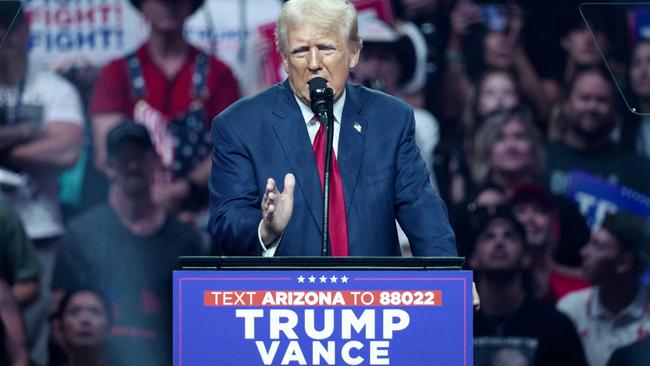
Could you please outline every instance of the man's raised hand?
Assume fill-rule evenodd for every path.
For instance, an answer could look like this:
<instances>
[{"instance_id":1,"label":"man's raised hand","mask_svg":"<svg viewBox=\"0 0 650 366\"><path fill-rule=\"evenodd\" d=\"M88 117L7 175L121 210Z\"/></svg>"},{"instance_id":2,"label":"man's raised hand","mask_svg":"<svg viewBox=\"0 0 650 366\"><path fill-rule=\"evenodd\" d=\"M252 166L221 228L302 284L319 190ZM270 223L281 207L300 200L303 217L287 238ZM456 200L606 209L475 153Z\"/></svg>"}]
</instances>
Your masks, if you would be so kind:
<instances>
[{"instance_id":1,"label":"man's raised hand","mask_svg":"<svg viewBox=\"0 0 650 366\"><path fill-rule=\"evenodd\" d=\"M290 173L284 177L284 191L280 193L273 178L268 178L261 206L263 219L260 231L262 241L267 246L274 243L280 238L290 219L292 214L294 199L295 177Z\"/></svg>"}]
</instances>

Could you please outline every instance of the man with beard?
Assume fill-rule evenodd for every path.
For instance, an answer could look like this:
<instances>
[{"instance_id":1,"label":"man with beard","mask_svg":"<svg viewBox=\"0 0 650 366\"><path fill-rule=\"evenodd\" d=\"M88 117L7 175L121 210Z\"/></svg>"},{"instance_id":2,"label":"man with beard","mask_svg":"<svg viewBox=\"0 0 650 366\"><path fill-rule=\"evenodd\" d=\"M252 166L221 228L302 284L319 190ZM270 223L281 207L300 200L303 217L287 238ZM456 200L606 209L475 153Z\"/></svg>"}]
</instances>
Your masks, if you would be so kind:
<instances>
[{"instance_id":1,"label":"man with beard","mask_svg":"<svg viewBox=\"0 0 650 366\"><path fill-rule=\"evenodd\" d=\"M200 255L200 241L195 231L182 224L162 206L152 200L152 190L154 178L161 166L146 127L132 122L124 122L110 130L107 136L108 175L114 184L107 203L90 210L70 222L63 243L54 276L54 288L66 292L81 287L97 288L107 295L115 315L107 355L110 365L129 365L152 366L171 365L172 306L171 275L177 265L179 255Z\"/></svg>"},{"instance_id":2,"label":"man with beard","mask_svg":"<svg viewBox=\"0 0 650 366\"><path fill-rule=\"evenodd\" d=\"M476 238L474 251L470 256L469 265L476 271L478 291L481 301L481 309L474 316L474 346L475 364L482 365L497 357L501 358L510 355L507 364L511 365L525 357L527 365L586 365L582 347L575 329L568 318L557 311L549 304L536 299L527 291L525 274L530 264L524 228L513 216L509 207L505 206L500 208L493 214L478 218L476 228L472 230ZM504 348L509 352L501 352Z\"/></svg>"},{"instance_id":3,"label":"man with beard","mask_svg":"<svg viewBox=\"0 0 650 366\"><path fill-rule=\"evenodd\" d=\"M599 69L591 68L577 72L568 87L568 94L563 106L563 114L567 124L559 141L549 144L547 148L549 189L554 194L562 195L566 190L572 170L580 170L602 177L612 183L630 188L645 194L650 194L650 162L632 151L614 143L610 136L617 124L617 119L614 88L608 76Z\"/></svg>"}]
</instances>

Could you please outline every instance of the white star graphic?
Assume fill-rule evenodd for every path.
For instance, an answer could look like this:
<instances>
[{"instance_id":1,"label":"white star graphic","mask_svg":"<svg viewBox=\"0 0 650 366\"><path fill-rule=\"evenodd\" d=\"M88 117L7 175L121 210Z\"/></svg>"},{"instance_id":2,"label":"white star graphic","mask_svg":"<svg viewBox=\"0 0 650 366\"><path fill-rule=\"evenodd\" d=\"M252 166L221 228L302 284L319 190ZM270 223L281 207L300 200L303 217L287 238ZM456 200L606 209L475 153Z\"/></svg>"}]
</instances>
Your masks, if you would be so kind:
<instances>
[{"instance_id":1,"label":"white star graphic","mask_svg":"<svg viewBox=\"0 0 650 366\"><path fill-rule=\"evenodd\" d=\"M297 278L299 283L304 283L305 277L301 275L302 276L300 276Z\"/></svg>"},{"instance_id":2,"label":"white star graphic","mask_svg":"<svg viewBox=\"0 0 650 366\"><path fill-rule=\"evenodd\" d=\"M336 276L332 276L330 277L331 283L337 283L337 281L338 277Z\"/></svg>"},{"instance_id":3,"label":"white star graphic","mask_svg":"<svg viewBox=\"0 0 650 366\"><path fill-rule=\"evenodd\" d=\"M323 274L320 278L320 282L322 283L326 283L327 279Z\"/></svg>"},{"instance_id":4,"label":"white star graphic","mask_svg":"<svg viewBox=\"0 0 650 366\"><path fill-rule=\"evenodd\" d=\"M347 283L349 278L348 277L344 275L345 276L341 277L341 282L343 283Z\"/></svg>"},{"instance_id":5,"label":"white star graphic","mask_svg":"<svg viewBox=\"0 0 650 366\"><path fill-rule=\"evenodd\" d=\"M309 279L309 283L315 283L316 278L312 275L307 279Z\"/></svg>"}]
</instances>

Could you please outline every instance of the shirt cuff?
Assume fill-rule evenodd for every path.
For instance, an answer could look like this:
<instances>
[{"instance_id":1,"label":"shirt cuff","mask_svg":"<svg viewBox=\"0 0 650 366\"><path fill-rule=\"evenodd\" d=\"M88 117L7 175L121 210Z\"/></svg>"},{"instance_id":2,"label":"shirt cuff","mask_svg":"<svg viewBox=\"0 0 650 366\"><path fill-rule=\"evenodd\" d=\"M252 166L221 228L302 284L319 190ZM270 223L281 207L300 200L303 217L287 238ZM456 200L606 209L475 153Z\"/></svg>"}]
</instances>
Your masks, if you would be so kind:
<instances>
[{"instance_id":1,"label":"shirt cuff","mask_svg":"<svg viewBox=\"0 0 650 366\"><path fill-rule=\"evenodd\" d=\"M282 238L282 235L273 243L267 247L264 244L261 237L261 226L263 221L260 221L260 223L258 226L258 238L260 245L262 249L262 257L274 257L275 253L277 249L278 245Z\"/></svg>"}]
</instances>

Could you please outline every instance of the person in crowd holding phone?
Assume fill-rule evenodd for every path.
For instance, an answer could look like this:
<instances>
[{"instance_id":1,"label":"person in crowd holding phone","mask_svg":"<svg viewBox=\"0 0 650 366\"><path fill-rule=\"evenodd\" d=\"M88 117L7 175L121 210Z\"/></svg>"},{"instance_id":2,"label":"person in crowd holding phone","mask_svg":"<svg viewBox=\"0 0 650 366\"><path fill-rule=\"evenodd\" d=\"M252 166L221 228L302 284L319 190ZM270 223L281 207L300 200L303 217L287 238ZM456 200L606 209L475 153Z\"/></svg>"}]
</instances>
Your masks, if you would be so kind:
<instances>
[{"instance_id":1,"label":"person in crowd holding phone","mask_svg":"<svg viewBox=\"0 0 650 366\"><path fill-rule=\"evenodd\" d=\"M525 19L520 8L513 4L507 6L500 4L479 5L470 0L460 0L450 14L451 30L445 55L447 61L443 75L444 119L460 120L459 114L475 83L476 78L487 69L496 69L510 71L516 76L517 82L523 94L529 101L537 119L543 121L548 117L549 105L547 98L540 87L540 79L522 46L521 33Z\"/></svg>"}]
</instances>

